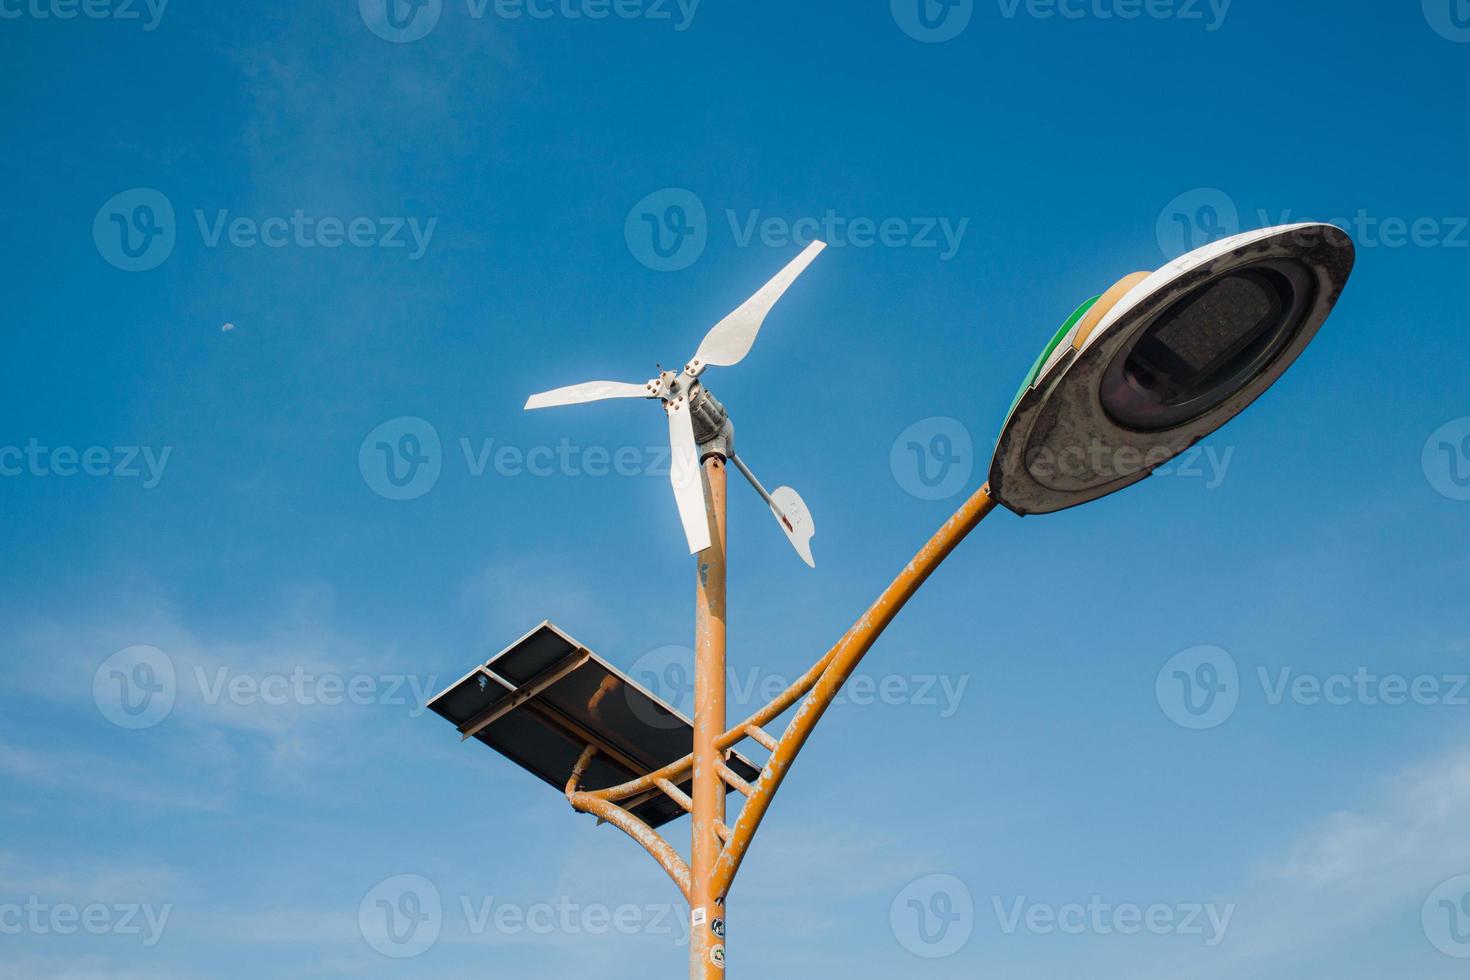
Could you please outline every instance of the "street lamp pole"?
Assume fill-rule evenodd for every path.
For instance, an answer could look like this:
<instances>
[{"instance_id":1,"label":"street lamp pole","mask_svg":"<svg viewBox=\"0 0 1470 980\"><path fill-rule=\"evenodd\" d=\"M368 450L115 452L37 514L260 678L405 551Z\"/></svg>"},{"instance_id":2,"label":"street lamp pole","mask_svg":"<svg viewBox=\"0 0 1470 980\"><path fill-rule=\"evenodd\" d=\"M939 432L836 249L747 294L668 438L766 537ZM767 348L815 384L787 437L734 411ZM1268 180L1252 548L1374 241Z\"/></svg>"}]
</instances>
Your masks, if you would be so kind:
<instances>
[{"instance_id":1,"label":"street lamp pole","mask_svg":"<svg viewBox=\"0 0 1470 980\"><path fill-rule=\"evenodd\" d=\"M947 520L841 639L794 684L750 717L727 729L725 698L726 457L711 454L703 466L713 544L698 555L694 752L630 782L597 790L582 790L581 782L595 749L586 750L565 789L573 808L594 815L624 831L652 855L688 900L691 914L690 980L721 980L725 975L725 899L771 802L813 730L868 651L907 602L954 549L997 506L987 485L976 492ZM656 831L629 812L629 804L661 792L673 799L693 817L692 846L689 864ZM725 763L728 752L748 739L771 753L757 780L748 784ZM727 786L746 798L735 823L727 827L724 816ZM779 739L764 728L800 701L799 706ZM693 778L692 796L685 796L677 786Z\"/></svg>"},{"instance_id":2,"label":"street lamp pole","mask_svg":"<svg viewBox=\"0 0 1470 980\"><path fill-rule=\"evenodd\" d=\"M711 546L696 556L696 643L692 802L690 980L715 980L724 974L724 892L715 890L715 868L729 830L725 825L727 785L723 773L726 769L723 750L717 745L727 726L726 695L727 469L725 456L714 454L704 460L703 470Z\"/></svg>"},{"instance_id":3,"label":"street lamp pole","mask_svg":"<svg viewBox=\"0 0 1470 980\"><path fill-rule=\"evenodd\" d=\"M705 366L729 366L744 358L766 313L822 246L815 244L709 335L682 377L668 371L643 386L596 382L532 396L528 409L620 397L660 398L669 413L675 493L690 549L697 549L695 717L689 729L693 752L650 772L647 753L622 751L595 718L590 728L535 700L592 656L559 633L564 658L553 672L510 685L484 667L430 703L469 737L479 735L494 745L492 725L524 703L533 707L565 745L582 746L564 790L572 807L617 827L640 844L666 872L690 906L690 979L719 980L726 975L725 900L776 793L814 729L869 650L930 575L998 504L1020 515L1049 513L1086 503L1132 485L1235 417L1272 385L1306 347L1338 301L1354 264L1354 248L1346 233L1329 225L1301 224L1246 233L1199 249L1152 273L1133 275L1075 312L1033 365L1002 430L987 482L959 507L831 649L788 689L746 719L728 728L726 699L727 461L745 471L804 559L810 564L811 517L790 487L769 495L733 453L733 429L722 406L697 383ZM1048 479L1047 464L1090 446L1106 447L1109 460L1134 459L1137 466L1101 465ZM670 803L693 818L688 861L656 829L669 821ZM601 772L643 773L621 784L588 790L581 785L601 753L608 758ZM603 664L604 682L657 706L653 696ZM769 753L759 768L733 751L748 739ZM701 475L706 524L702 526L687 475ZM745 797L732 824L725 814L730 791ZM766 729L794 707L794 712L779 738ZM561 786L561 769L537 774ZM528 755L501 748L524 765Z\"/></svg>"}]
</instances>

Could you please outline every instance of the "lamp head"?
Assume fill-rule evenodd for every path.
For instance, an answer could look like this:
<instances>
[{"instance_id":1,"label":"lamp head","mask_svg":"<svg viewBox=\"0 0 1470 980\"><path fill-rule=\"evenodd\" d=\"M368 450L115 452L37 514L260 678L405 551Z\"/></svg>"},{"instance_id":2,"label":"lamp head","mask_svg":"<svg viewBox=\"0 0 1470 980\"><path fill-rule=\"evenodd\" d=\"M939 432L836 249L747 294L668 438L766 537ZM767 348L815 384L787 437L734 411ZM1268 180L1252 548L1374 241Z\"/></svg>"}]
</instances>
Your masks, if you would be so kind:
<instances>
[{"instance_id":1,"label":"lamp head","mask_svg":"<svg viewBox=\"0 0 1470 980\"><path fill-rule=\"evenodd\" d=\"M990 471L991 492L1006 506L1019 514L1049 513L1085 503L1136 483L1244 410L1280 377L1306 347L1334 307L1354 266L1354 248L1347 234L1333 225L1306 223L1243 233L1196 250L1151 273L1135 273L1074 313L1028 375L1003 430Z\"/></svg>"}]
</instances>

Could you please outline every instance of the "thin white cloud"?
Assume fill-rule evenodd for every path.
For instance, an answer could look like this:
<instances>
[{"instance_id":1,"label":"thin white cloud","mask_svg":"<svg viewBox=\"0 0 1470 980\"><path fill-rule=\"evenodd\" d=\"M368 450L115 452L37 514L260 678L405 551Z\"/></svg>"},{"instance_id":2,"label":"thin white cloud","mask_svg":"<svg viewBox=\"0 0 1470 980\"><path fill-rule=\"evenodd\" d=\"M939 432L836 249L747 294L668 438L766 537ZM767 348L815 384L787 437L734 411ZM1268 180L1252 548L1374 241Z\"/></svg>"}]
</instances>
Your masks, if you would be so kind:
<instances>
[{"instance_id":1,"label":"thin white cloud","mask_svg":"<svg viewBox=\"0 0 1470 980\"><path fill-rule=\"evenodd\" d=\"M174 789L157 785L155 768L133 761L78 752L40 750L0 742L0 775L35 786L77 792L95 800L105 800L152 807L165 810L220 811L225 808L219 795L184 788Z\"/></svg>"},{"instance_id":2,"label":"thin white cloud","mask_svg":"<svg viewBox=\"0 0 1470 980\"><path fill-rule=\"evenodd\" d=\"M165 965L151 962L145 969L128 966L115 959L104 956L74 956L62 957L17 955L12 951L0 964L0 980L34 980L40 976L52 980L177 980L196 980L196 972L175 970Z\"/></svg>"},{"instance_id":3,"label":"thin white cloud","mask_svg":"<svg viewBox=\"0 0 1470 980\"><path fill-rule=\"evenodd\" d=\"M155 864L126 864L106 860L70 863L51 859L44 861L13 851L0 852L0 895L35 895L52 902L87 903L143 903L166 904L188 899L195 893L185 875L169 867Z\"/></svg>"},{"instance_id":4,"label":"thin white cloud","mask_svg":"<svg viewBox=\"0 0 1470 980\"><path fill-rule=\"evenodd\" d=\"M331 613L313 593L247 638L204 636L184 626L181 613L157 598L119 600L85 618L31 618L18 622L0 622L0 631L14 638L0 664L0 679L8 697L37 700L56 707L78 731L94 728L106 716L94 698L94 676L112 653L133 646L157 647L167 656L177 683L172 708L161 721L141 732L117 730L129 752L107 754L107 759L59 744L32 745L25 731L0 732L0 777L119 800L206 810L241 780L258 779L273 791L313 792L321 769L368 752L393 720L421 716L425 699L442 687L442 677L412 668L435 659L362 643L328 625Z\"/></svg>"},{"instance_id":5,"label":"thin white cloud","mask_svg":"<svg viewBox=\"0 0 1470 980\"><path fill-rule=\"evenodd\" d=\"M1380 939L1397 923L1418 921L1421 903L1436 885L1456 875L1470 873L1470 747L1459 747L1407 768L1380 783L1376 793L1356 807L1327 814L1302 833L1287 850L1261 862L1254 879L1234 901L1239 907L1226 942L1208 957L1190 961L1183 973L1200 980L1243 976L1300 977L1302 970L1352 950L1355 939L1371 936ZM1182 975L1173 969L1152 974L1160 977ZM1425 941L1426 956L1436 956Z\"/></svg>"}]
</instances>

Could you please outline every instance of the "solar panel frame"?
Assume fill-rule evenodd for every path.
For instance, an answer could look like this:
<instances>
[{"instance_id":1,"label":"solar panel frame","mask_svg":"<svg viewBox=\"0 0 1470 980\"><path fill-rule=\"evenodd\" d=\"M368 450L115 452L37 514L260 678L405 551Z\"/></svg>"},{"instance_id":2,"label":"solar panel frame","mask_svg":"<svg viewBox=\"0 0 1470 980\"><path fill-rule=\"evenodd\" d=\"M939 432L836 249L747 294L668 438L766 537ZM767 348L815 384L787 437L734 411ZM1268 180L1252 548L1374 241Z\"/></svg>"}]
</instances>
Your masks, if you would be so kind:
<instances>
[{"instance_id":1,"label":"solar panel frame","mask_svg":"<svg viewBox=\"0 0 1470 980\"><path fill-rule=\"evenodd\" d=\"M482 742L563 793L576 761L589 743L599 748L582 780L583 789L594 790L631 781L691 754L694 727L688 718L549 621L545 621L430 700L428 708L455 725L462 734ZM655 828L685 815L681 806L661 792L634 804L629 811ZM750 784L758 780L761 770L738 752L730 753L729 767ZM689 795L692 781L687 780L678 787Z\"/></svg>"}]
</instances>

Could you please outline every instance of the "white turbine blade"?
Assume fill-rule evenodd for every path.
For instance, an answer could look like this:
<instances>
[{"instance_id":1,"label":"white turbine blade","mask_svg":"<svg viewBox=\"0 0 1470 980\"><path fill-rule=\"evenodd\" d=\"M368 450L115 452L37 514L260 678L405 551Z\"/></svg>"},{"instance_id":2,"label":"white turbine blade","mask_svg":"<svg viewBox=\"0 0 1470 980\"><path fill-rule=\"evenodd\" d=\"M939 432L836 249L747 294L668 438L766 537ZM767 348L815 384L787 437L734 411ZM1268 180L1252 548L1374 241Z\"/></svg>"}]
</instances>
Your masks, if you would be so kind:
<instances>
[{"instance_id":1,"label":"white turbine blade","mask_svg":"<svg viewBox=\"0 0 1470 980\"><path fill-rule=\"evenodd\" d=\"M815 531L814 522L800 495L789 487L779 487L774 494L768 493L757 477L739 456L732 454L730 458L752 486L768 504L782 529L799 555L809 567L816 568L810 543Z\"/></svg>"},{"instance_id":2,"label":"white turbine blade","mask_svg":"<svg viewBox=\"0 0 1470 980\"><path fill-rule=\"evenodd\" d=\"M797 278L826 246L823 242L815 241L758 292L718 324L707 334L695 356L695 361L706 365L725 366L733 365L744 359L751 349L766 318L777 302Z\"/></svg>"},{"instance_id":3,"label":"white turbine blade","mask_svg":"<svg viewBox=\"0 0 1470 980\"><path fill-rule=\"evenodd\" d=\"M772 510L797 553L809 567L816 568L811 546L815 530L814 522L803 500L794 489L782 486L771 495Z\"/></svg>"},{"instance_id":4,"label":"white turbine blade","mask_svg":"<svg viewBox=\"0 0 1470 980\"><path fill-rule=\"evenodd\" d=\"M710 530L703 486L700 458L695 438L691 413L686 399L681 397L670 403L668 409L671 450L671 479L675 498L691 554L702 552L711 546Z\"/></svg>"},{"instance_id":5,"label":"white turbine blade","mask_svg":"<svg viewBox=\"0 0 1470 980\"><path fill-rule=\"evenodd\" d=\"M525 410L531 410L619 398L651 398L653 394L648 385L608 381L594 381L552 390L531 396L526 403Z\"/></svg>"}]
</instances>

